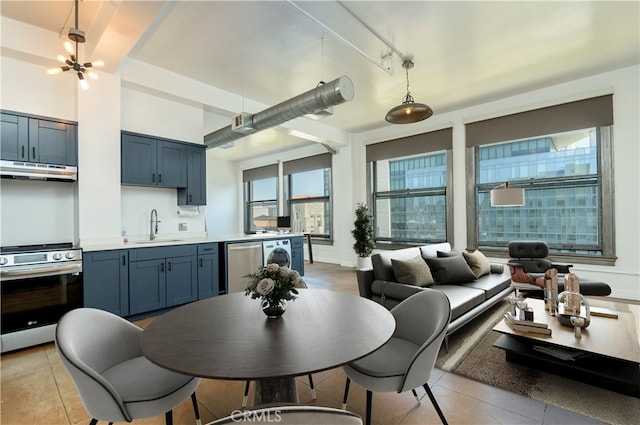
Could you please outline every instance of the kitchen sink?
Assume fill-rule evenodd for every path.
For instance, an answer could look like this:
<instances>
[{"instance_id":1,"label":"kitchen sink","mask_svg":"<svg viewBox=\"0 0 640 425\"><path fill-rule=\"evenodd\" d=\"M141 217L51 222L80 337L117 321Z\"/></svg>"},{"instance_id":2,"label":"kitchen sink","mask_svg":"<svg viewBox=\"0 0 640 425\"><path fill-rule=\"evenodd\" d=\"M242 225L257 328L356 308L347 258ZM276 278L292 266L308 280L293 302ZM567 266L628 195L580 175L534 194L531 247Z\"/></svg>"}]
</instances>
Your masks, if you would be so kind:
<instances>
[{"instance_id":1,"label":"kitchen sink","mask_svg":"<svg viewBox=\"0 0 640 425\"><path fill-rule=\"evenodd\" d=\"M156 240L134 241L133 243L138 244L152 244L156 243L158 244L165 243L178 242L182 242L183 240L178 239L164 240L160 240L156 239Z\"/></svg>"}]
</instances>

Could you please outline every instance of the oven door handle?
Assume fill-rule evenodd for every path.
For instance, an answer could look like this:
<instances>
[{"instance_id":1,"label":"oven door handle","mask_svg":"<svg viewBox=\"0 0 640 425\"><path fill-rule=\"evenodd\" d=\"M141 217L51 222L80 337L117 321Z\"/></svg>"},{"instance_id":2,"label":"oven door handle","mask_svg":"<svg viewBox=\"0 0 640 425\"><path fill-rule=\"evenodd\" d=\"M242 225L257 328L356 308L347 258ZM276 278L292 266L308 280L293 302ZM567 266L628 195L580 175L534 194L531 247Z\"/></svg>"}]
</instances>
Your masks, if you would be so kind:
<instances>
[{"instance_id":1,"label":"oven door handle","mask_svg":"<svg viewBox=\"0 0 640 425\"><path fill-rule=\"evenodd\" d=\"M30 266L20 267L14 267L8 270L0 270L0 277L2 281L49 276L82 273L82 262L77 261L70 264L53 265L48 265L45 267Z\"/></svg>"}]
</instances>

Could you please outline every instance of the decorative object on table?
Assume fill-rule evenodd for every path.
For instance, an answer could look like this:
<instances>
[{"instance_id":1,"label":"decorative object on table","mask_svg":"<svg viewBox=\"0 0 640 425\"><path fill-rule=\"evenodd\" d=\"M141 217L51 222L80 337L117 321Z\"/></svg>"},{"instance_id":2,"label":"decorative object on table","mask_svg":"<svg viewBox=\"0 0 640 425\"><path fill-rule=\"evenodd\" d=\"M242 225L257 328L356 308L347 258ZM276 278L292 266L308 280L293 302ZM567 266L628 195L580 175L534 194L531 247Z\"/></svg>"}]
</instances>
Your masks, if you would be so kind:
<instances>
[{"instance_id":1,"label":"decorative object on table","mask_svg":"<svg viewBox=\"0 0 640 425\"><path fill-rule=\"evenodd\" d=\"M574 334L577 339L581 338L582 334L581 330L584 326L586 321L584 317L572 316L570 318L571 323L574 327Z\"/></svg>"},{"instance_id":2,"label":"decorative object on table","mask_svg":"<svg viewBox=\"0 0 640 425\"><path fill-rule=\"evenodd\" d=\"M589 326L590 322L590 308L587 300L581 293L570 291L564 291L558 295L558 312L557 317L559 322L564 326L585 328ZM576 337L580 337L577 335L582 332L576 331Z\"/></svg>"},{"instance_id":3,"label":"decorative object on table","mask_svg":"<svg viewBox=\"0 0 640 425\"><path fill-rule=\"evenodd\" d=\"M508 298L507 296L507 300L510 306L510 314L515 317L517 315L516 304L518 299L515 296L511 295Z\"/></svg>"},{"instance_id":4,"label":"decorative object on table","mask_svg":"<svg viewBox=\"0 0 640 425\"><path fill-rule=\"evenodd\" d=\"M580 293L580 284L578 276L573 273L568 273L565 277L565 291L568 293L565 307L565 311L568 312L574 311L579 313L580 307L580 299L571 293Z\"/></svg>"},{"instance_id":5,"label":"decorative object on table","mask_svg":"<svg viewBox=\"0 0 640 425\"><path fill-rule=\"evenodd\" d=\"M551 335L551 330L546 323L537 322L533 321L516 319L516 318L509 314L504 314L504 321L508 326L514 330L524 332L534 333L544 335Z\"/></svg>"},{"instance_id":6,"label":"decorative object on table","mask_svg":"<svg viewBox=\"0 0 640 425\"><path fill-rule=\"evenodd\" d=\"M520 312L519 315L519 320L524 321L525 319L525 315L524 311L528 308L528 305L526 301L522 300L518 300L516 303L517 306Z\"/></svg>"},{"instance_id":7,"label":"decorative object on table","mask_svg":"<svg viewBox=\"0 0 640 425\"><path fill-rule=\"evenodd\" d=\"M367 204L359 203L355 211L356 218L354 222L354 227L351 232L355 241L353 248L358 257L358 270L371 269L371 261L370 256L375 246L374 241L374 232L371 215L369 212Z\"/></svg>"},{"instance_id":8,"label":"decorative object on table","mask_svg":"<svg viewBox=\"0 0 640 425\"><path fill-rule=\"evenodd\" d=\"M287 267L281 266L275 263L270 263L265 266L259 266L257 272L244 276L251 279L248 283L245 291L245 295L250 295L252 299L262 299L261 306L264 313L270 318L279 318L285 311L287 301L291 301L296 299L298 292L295 287L301 284L302 280L298 272Z\"/></svg>"},{"instance_id":9,"label":"decorative object on table","mask_svg":"<svg viewBox=\"0 0 640 425\"><path fill-rule=\"evenodd\" d=\"M551 316L555 316L557 313L558 280L558 272L556 268L551 268L546 271L544 275L544 292L545 308Z\"/></svg>"}]
</instances>

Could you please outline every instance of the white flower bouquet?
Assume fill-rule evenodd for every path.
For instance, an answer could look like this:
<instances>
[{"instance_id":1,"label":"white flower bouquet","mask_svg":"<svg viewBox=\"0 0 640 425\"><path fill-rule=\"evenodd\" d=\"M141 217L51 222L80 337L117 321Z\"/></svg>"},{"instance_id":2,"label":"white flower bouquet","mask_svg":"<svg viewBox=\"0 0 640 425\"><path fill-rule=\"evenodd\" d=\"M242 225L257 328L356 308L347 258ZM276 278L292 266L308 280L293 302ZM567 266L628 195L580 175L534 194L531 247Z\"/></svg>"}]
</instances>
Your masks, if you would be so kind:
<instances>
[{"instance_id":1,"label":"white flower bouquet","mask_svg":"<svg viewBox=\"0 0 640 425\"><path fill-rule=\"evenodd\" d=\"M284 307L287 301L295 300L298 294L296 287L303 283L302 279L298 272L287 267L281 266L275 263L270 263L265 266L259 266L257 272L244 276L250 279L246 286L245 295L249 296L253 299L261 298L263 301L263 309L268 316L271 316L270 312L282 310L278 315L281 315L284 311ZM268 313L267 309L270 309Z\"/></svg>"}]
</instances>

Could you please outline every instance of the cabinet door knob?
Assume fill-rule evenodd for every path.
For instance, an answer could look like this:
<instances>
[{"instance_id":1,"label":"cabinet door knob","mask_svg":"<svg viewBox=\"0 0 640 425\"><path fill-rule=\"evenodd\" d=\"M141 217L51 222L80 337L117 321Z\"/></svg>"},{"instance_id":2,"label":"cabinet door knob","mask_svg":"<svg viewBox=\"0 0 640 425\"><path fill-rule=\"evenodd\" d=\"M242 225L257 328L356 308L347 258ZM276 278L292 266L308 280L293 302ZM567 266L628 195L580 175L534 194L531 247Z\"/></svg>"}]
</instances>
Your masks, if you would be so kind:
<instances>
[{"instance_id":1,"label":"cabinet door knob","mask_svg":"<svg viewBox=\"0 0 640 425\"><path fill-rule=\"evenodd\" d=\"M164 272L164 262L160 263L160 271L163 272Z\"/></svg>"},{"instance_id":2,"label":"cabinet door knob","mask_svg":"<svg viewBox=\"0 0 640 425\"><path fill-rule=\"evenodd\" d=\"M203 267L203 260L201 259L200 258L199 263L200 267Z\"/></svg>"},{"instance_id":3,"label":"cabinet door knob","mask_svg":"<svg viewBox=\"0 0 640 425\"><path fill-rule=\"evenodd\" d=\"M168 262L168 270L170 273L171 269L171 262Z\"/></svg>"},{"instance_id":4,"label":"cabinet door knob","mask_svg":"<svg viewBox=\"0 0 640 425\"><path fill-rule=\"evenodd\" d=\"M25 146L23 146L25 145L21 146L21 159L24 159L25 155Z\"/></svg>"},{"instance_id":5,"label":"cabinet door knob","mask_svg":"<svg viewBox=\"0 0 640 425\"><path fill-rule=\"evenodd\" d=\"M158 182L161 183L162 181L162 175L160 172L158 175Z\"/></svg>"},{"instance_id":6,"label":"cabinet door knob","mask_svg":"<svg viewBox=\"0 0 640 425\"><path fill-rule=\"evenodd\" d=\"M35 159L36 155L36 151L34 146L32 149L32 158Z\"/></svg>"},{"instance_id":7,"label":"cabinet door knob","mask_svg":"<svg viewBox=\"0 0 640 425\"><path fill-rule=\"evenodd\" d=\"M155 182L155 173L152 173L152 182L156 183Z\"/></svg>"},{"instance_id":8,"label":"cabinet door knob","mask_svg":"<svg viewBox=\"0 0 640 425\"><path fill-rule=\"evenodd\" d=\"M126 257L124 254L122 257L122 265L125 266L126 266Z\"/></svg>"}]
</instances>

